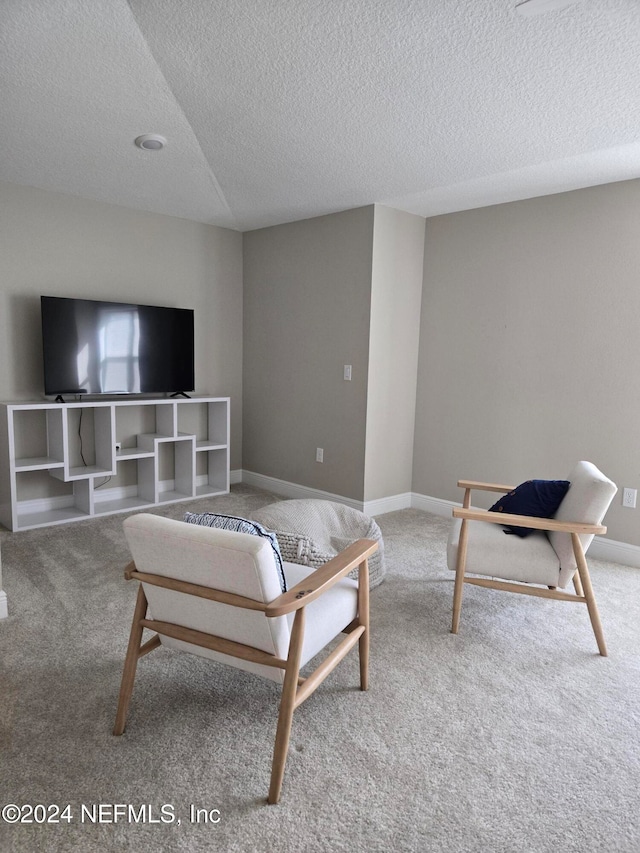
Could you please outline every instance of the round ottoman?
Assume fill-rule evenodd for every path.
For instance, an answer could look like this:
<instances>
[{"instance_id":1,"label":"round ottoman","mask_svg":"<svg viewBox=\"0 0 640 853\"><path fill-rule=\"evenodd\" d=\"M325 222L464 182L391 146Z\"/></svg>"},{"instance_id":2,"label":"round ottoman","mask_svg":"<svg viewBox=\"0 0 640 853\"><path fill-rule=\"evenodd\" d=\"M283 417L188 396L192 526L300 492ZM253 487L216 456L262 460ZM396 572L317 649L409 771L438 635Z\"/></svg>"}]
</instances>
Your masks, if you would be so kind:
<instances>
[{"instance_id":1,"label":"round ottoman","mask_svg":"<svg viewBox=\"0 0 640 853\"><path fill-rule=\"evenodd\" d=\"M369 575L370 589L383 582L385 572L382 534L375 520L348 506L332 501L309 499L297 499L280 501L266 506L252 513L252 519L276 533L282 556L285 561L311 566L316 568L322 565L354 541L363 538L378 541L378 550L369 558ZM349 574L357 578L357 569Z\"/></svg>"}]
</instances>

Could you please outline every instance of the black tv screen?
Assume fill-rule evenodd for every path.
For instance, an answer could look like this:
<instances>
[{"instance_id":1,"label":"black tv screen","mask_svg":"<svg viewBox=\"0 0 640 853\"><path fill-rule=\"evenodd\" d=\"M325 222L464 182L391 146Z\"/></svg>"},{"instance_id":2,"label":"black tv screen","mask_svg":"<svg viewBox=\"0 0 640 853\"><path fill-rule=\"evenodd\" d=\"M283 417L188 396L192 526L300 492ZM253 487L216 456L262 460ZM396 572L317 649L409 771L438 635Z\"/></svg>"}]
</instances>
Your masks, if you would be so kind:
<instances>
[{"instance_id":1,"label":"black tv screen","mask_svg":"<svg viewBox=\"0 0 640 853\"><path fill-rule=\"evenodd\" d=\"M194 310L79 299L41 296L41 304L45 395L74 394L99 394L176 393L194 390Z\"/></svg>"}]
</instances>

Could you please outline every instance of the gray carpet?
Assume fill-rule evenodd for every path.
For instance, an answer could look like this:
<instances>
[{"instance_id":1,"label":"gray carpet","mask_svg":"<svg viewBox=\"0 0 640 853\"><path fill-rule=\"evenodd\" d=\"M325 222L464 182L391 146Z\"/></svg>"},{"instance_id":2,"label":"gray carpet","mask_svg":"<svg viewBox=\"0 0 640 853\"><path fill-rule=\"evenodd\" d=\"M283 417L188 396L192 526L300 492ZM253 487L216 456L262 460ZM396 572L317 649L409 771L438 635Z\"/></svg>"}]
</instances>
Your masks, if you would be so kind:
<instances>
[{"instance_id":1,"label":"gray carpet","mask_svg":"<svg viewBox=\"0 0 640 853\"><path fill-rule=\"evenodd\" d=\"M72 823L0 826L1 851L285 851L418 851L535 853L640 851L640 570L591 560L592 576L611 656L599 658L585 607L466 588L459 636L449 634L453 576L445 568L447 521L413 509L378 516L385 543L387 579L372 592L371 685L368 693L359 692L357 656L349 656L309 700L296 711L281 804L265 806L279 694L277 685L191 656L160 650L141 660L125 736L111 735L136 586L122 578L128 555L121 532L122 516L1 536L5 588L9 597L10 618L0 623L0 804L71 804ZM275 496L237 485L230 496L165 507L160 513L179 518L186 509L214 509L248 516ZM113 811L105 807L102 824L81 819L81 804L145 804L147 817L161 821L161 805L172 805L175 823L113 822ZM190 823L190 807L219 810L219 823Z\"/></svg>"}]
</instances>

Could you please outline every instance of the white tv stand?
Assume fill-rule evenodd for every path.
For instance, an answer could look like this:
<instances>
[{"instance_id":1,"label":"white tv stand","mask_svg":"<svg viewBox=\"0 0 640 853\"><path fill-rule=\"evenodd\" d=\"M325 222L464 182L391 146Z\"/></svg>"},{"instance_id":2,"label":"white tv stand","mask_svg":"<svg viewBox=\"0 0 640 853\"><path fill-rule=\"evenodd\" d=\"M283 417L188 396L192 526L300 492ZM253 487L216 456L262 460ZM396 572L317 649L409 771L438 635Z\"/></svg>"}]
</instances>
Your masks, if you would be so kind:
<instances>
[{"instance_id":1,"label":"white tv stand","mask_svg":"<svg viewBox=\"0 0 640 853\"><path fill-rule=\"evenodd\" d=\"M187 398L92 400L64 403L37 402L0 404L0 522L13 531L77 521L83 519L229 492L229 398L195 397Z\"/></svg>"}]
</instances>

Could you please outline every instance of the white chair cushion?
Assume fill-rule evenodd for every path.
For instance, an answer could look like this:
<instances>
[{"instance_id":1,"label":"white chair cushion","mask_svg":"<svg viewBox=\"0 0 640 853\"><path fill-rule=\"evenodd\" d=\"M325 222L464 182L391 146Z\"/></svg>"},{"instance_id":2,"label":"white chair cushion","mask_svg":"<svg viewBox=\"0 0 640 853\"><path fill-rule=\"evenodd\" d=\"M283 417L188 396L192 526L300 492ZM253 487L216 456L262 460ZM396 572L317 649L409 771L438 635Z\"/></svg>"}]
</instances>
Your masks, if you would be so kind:
<instances>
[{"instance_id":1,"label":"white chair cushion","mask_svg":"<svg viewBox=\"0 0 640 853\"><path fill-rule=\"evenodd\" d=\"M273 550L276 566L278 570L282 593L286 591L286 583L282 566L283 562L281 551L275 533L266 530L262 525L257 522L236 516L210 512L197 513L185 512L183 520L189 523L260 536L268 539Z\"/></svg>"},{"instance_id":2,"label":"white chair cushion","mask_svg":"<svg viewBox=\"0 0 640 853\"><path fill-rule=\"evenodd\" d=\"M346 576L325 593L306 607L305 636L302 653L301 667L317 654L349 624L357 617L357 582ZM289 590L315 570L309 567L285 562L284 568ZM293 625L294 614L288 614L289 626Z\"/></svg>"},{"instance_id":3,"label":"white chair cushion","mask_svg":"<svg viewBox=\"0 0 640 853\"><path fill-rule=\"evenodd\" d=\"M559 561L545 534L537 532L523 538L505 533L501 525L476 521L468 521L468 539L465 574L474 574L510 580L553 586L559 586ZM451 527L447 548L447 560L449 568L455 572L462 519L454 519Z\"/></svg>"},{"instance_id":4,"label":"white chair cushion","mask_svg":"<svg viewBox=\"0 0 640 853\"><path fill-rule=\"evenodd\" d=\"M589 462L580 461L567 478L571 484L554 518L559 521L570 521L594 524L601 523L617 491L617 486L600 471L596 466ZM559 559L561 568L559 587L565 587L571 579L577 568L570 533L550 532L548 538ZM593 534L579 536L585 553L594 538Z\"/></svg>"}]
</instances>

